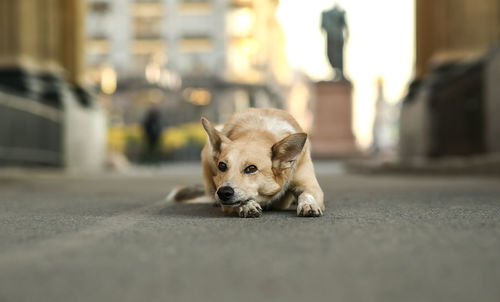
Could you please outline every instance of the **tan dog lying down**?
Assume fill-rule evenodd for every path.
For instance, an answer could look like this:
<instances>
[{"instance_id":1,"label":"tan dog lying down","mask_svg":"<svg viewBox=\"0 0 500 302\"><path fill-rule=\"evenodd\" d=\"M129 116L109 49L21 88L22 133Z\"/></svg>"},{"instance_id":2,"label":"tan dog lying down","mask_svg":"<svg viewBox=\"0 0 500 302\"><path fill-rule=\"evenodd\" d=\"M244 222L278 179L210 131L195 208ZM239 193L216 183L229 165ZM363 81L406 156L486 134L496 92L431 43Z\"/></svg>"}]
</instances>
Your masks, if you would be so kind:
<instances>
[{"instance_id":1,"label":"tan dog lying down","mask_svg":"<svg viewBox=\"0 0 500 302\"><path fill-rule=\"evenodd\" d=\"M223 212L236 213L241 217L260 217L263 209L279 210L288 208L293 202L297 200L297 216L320 217L325 209L322 191L316 179L310 153L310 143L305 133L291 115L284 111L276 109L251 109L232 115L226 123L217 129L205 118L200 119L208 135L208 141L201 154L202 160L204 184L204 193L214 200L216 204L221 206ZM168 198L178 201L196 197L200 192L187 187L172 192Z\"/></svg>"}]
</instances>

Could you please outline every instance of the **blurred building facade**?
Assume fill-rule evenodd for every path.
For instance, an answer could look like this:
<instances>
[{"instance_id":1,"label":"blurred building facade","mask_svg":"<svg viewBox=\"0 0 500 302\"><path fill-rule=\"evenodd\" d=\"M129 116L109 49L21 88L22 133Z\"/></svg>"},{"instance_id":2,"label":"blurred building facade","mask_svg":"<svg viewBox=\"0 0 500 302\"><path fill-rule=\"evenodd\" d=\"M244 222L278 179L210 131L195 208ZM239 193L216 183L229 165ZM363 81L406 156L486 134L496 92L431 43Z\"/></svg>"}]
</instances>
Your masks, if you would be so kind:
<instances>
[{"instance_id":1,"label":"blurred building facade","mask_svg":"<svg viewBox=\"0 0 500 302\"><path fill-rule=\"evenodd\" d=\"M278 0L88 0L87 27L87 60L89 64L89 78L106 93L106 71L116 75L116 92L112 86L110 102L121 110L126 122L132 122L142 115L152 98L162 108L167 125L197 120L201 114L217 122L225 120L230 114L251 106L268 106L283 107L288 87L292 81L284 50L284 35L275 16ZM133 103L141 103L139 112L133 113L129 109Z\"/></svg>"},{"instance_id":2,"label":"blurred building facade","mask_svg":"<svg viewBox=\"0 0 500 302\"><path fill-rule=\"evenodd\" d=\"M84 14L85 4L83 0L66 1L62 0L0 0L0 163L33 164L54 165L77 169L97 169L101 167L104 160L105 123L104 118L91 93L85 89L84 76L85 65L83 48L84 44Z\"/></svg>"},{"instance_id":3,"label":"blurred building facade","mask_svg":"<svg viewBox=\"0 0 500 302\"><path fill-rule=\"evenodd\" d=\"M424 77L433 66L443 61L460 60L481 55L500 39L500 2L496 0L416 0L416 77Z\"/></svg>"},{"instance_id":4,"label":"blurred building facade","mask_svg":"<svg viewBox=\"0 0 500 302\"><path fill-rule=\"evenodd\" d=\"M500 3L496 0L475 1L471 0L416 0L416 79L411 85L402 107L400 137L400 153L403 158L424 157L461 156L490 153L500 153L500 123L498 117L500 113L500 92L497 87L500 82L500 66L498 62L500 55Z\"/></svg>"}]
</instances>

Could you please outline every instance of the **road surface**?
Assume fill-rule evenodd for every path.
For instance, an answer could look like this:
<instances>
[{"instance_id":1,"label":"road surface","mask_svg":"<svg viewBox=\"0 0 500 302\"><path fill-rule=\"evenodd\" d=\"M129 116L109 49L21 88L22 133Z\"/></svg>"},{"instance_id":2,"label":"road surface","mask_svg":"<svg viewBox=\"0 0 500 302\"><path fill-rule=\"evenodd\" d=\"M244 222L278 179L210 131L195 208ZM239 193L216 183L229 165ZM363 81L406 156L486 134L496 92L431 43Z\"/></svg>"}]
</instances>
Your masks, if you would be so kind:
<instances>
[{"instance_id":1,"label":"road surface","mask_svg":"<svg viewBox=\"0 0 500 302\"><path fill-rule=\"evenodd\" d=\"M224 216L216 207L200 204L167 204L163 198L176 184L201 182L198 166L184 165L120 174L85 175L21 172L0 174L0 301L303 301L500 301L500 178L460 177L353 175L338 173L335 164L322 163L318 166L319 180L325 192L327 211L322 218L298 218L294 211L266 212L259 220Z\"/></svg>"}]
</instances>

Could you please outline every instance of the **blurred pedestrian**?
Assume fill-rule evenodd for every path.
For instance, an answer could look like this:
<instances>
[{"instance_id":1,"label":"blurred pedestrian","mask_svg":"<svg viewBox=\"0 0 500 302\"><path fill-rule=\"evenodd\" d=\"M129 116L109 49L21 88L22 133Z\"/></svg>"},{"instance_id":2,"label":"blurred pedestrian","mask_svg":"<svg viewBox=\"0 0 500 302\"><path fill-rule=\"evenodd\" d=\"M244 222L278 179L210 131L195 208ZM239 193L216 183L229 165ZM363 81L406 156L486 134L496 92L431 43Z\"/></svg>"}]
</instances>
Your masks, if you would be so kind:
<instances>
[{"instance_id":1,"label":"blurred pedestrian","mask_svg":"<svg viewBox=\"0 0 500 302\"><path fill-rule=\"evenodd\" d=\"M147 112L143 121L143 127L146 137L148 148L148 154L153 156L158 146L159 140L160 140L163 128L161 117L161 112L156 106L152 106Z\"/></svg>"}]
</instances>

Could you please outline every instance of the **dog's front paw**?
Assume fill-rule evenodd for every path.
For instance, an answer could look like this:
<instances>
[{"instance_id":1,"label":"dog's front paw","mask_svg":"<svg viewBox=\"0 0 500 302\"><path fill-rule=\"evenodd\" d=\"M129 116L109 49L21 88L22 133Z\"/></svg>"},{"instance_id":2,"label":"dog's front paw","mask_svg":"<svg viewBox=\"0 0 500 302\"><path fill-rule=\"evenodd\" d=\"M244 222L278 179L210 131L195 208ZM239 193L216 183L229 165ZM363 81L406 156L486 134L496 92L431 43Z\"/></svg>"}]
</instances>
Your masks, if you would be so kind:
<instances>
[{"instance_id":1,"label":"dog's front paw","mask_svg":"<svg viewBox=\"0 0 500 302\"><path fill-rule=\"evenodd\" d=\"M242 218L257 218L261 216L262 216L262 211L263 211L260 205L256 202L251 200L243 204L239 207L239 216Z\"/></svg>"},{"instance_id":2,"label":"dog's front paw","mask_svg":"<svg viewBox=\"0 0 500 302\"><path fill-rule=\"evenodd\" d=\"M311 194L302 194L299 198L297 209L297 216L304 217L318 217L322 216L323 213L320 206L319 206Z\"/></svg>"}]
</instances>

